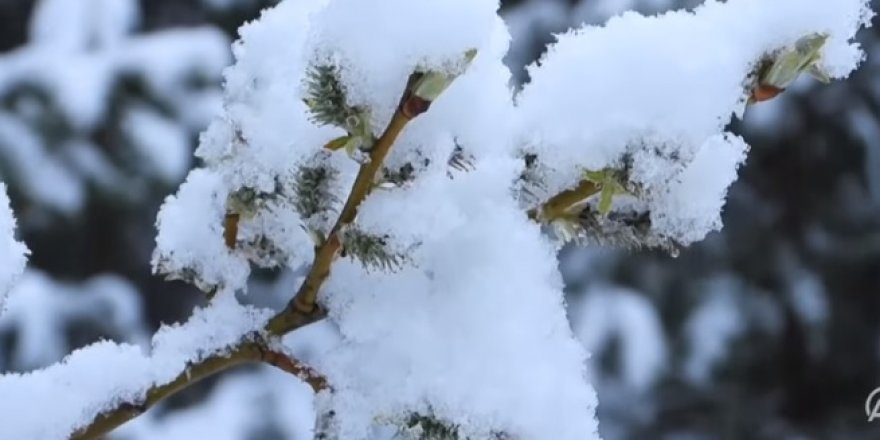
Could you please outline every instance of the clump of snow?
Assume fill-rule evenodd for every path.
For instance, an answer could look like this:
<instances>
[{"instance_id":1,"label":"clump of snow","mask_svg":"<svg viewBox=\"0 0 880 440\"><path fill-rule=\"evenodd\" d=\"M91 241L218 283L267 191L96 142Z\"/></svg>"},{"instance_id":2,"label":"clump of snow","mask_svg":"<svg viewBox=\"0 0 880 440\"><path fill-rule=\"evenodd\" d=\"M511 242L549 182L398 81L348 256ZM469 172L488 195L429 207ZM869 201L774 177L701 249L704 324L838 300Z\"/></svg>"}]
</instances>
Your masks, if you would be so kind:
<instances>
[{"instance_id":1,"label":"clump of snow","mask_svg":"<svg viewBox=\"0 0 880 440\"><path fill-rule=\"evenodd\" d=\"M244 286L250 271L248 261L230 251L224 241L224 230L225 204L228 194L220 177L202 170L194 170L175 196L169 196L158 215L157 225L159 230L156 240L156 250L153 257L153 265L156 270L171 276L193 282L205 291L220 288L237 290Z\"/></svg>"},{"instance_id":2,"label":"clump of snow","mask_svg":"<svg viewBox=\"0 0 880 440\"><path fill-rule=\"evenodd\" d=\"M677 173L669 178L662 189L650 188L654 194L650 202L650 208L654 227L684 243L691 243L701 240L708 231L722 229L721 214L728 187L737 179L737 168L745 159L748 147L742 139L734 135L727 134L711 137L702 144L690 163Z\"/></svg>"},{"instance_id":3,"label":"clump of snow","mask_svg":"<svg viewBox=\"0 0 880 440\"><path fill-rule=\"evenodd\" d=\"M530 224L502 185L491 184L515 175L516 167L477 166L477 170L452 181L443 192L422 193L424 197L447 200L453 212L447 216L461 219L427 237L413 254L414 265L394 274L368 274L352 263L339 262L326 289L328 308L344 339L340 346L316 360L320 370L327 374L335 390L333 406L342 438L362 438L377 418L393 418L407 412L429 415L458 427L463 436L488 439L491 432L503 432L518 438L595 439L595 395L585 380L583 348L573 339L562 304L561 279L557 271L553 247L541 239L537 225Z\"/></svg>"},{"instance_id":4,"label":"clump of snow","mask_svg":"<svg viewBox=\"0 0 880 440\"><path fill-rule=\"evenodd\" d=\"M0 269L0 315L5 310L7 297L14 284L23 272L26 264L29 251L24 244L16 240L15 235L16 220L10 206L10 202L7 195L5 185L0 182L0 261L3 265Z\"/></svg>"},{"instance_id":5,"label":"clump of snow","mask_svg":"<svg viewBox=\"0 0 880 440\"><path fill-rule=\"evenodd\" d=\"M414 121L398 141L388 162L390 168L427 161L434 172L435 190L441 190L446 180L447 162L456 145L463 145L469 155L478 155L500 145L493 139L499 135L461 116L459 109L464 104L497 117L491 122L506 133L511 116L497 111L499 101L510 107L509 72L496 60L505 53L509 39L496 12L497 4L491 0L468 7L461 2L383 2L377 11L372 2L285 2L264 13L259 21L241 28L242 40L234 46L237 63L226 71L225 114L215 119L202 137L196 154L206 162L210 173L222 175L230 195L243 191L257 195L260 213L242 218L240 242L268 238L277 264L296 267L308 261L313 244L302 228L327 233L335 216L302 219L302 213L296 211L295 178L302 167L315 166L315 158L322 146L343 133L337 128L318 125L304 103L306 76L312 66L329 61L338 67L352 105L369 105L379 131L398 103L409 75L417 70L445 70L457 68L465 52L476 47L481 51L473 64L434 105L428 114ZM397 191L377 194L378 202L369 202L361 213L359 222L367 232L384 235L389 232L383 219L390 205L414 202L412 192ZM335 175L329 194L339 210L359 166L343 155L332 155L320 164ZM409 250L432 225L424 222L398 221L396 228L417 228L410 233L396 230L389 238L389 247ZM260 265L267 265L266 250L246 247L239 252ZM352 24L368 13L379 21L367 27ZM426 211L417 206L406 211L421 219ZM461 32L462 23L468 24L475 31ZM469 98L478 93L486 98L476 101ZM428 176L416 185L432 184ZM373 216L373 206L380 210L378 216Z\"/></svg>"},{"instance_id":6,"label":"clump of snow","mask_svg":"<svg viewBox=\"0 0 880 440\"><path fill-rule=\"evenodd\" d=\"M314 54L319 60L326 59L341 66L343 81L350 92L350 104L370 107L380 123L390 119L409 76L414 70L435 71L454 69L467 51L485 47L498 20L497 12L499 5L497 0L390 0L378 2L355 0L336 0L329 3L311 18L316 30L313 39Z\"/></svg>"},{"instance_id":7,"label":"clump of snow","mask_svg":"<svg viewBox=\"0 0 880 440\"><path fill-rule=\"evenodd\" d=\"M207 131L203 134L196 154L212 168L228 177L231 188L247 187L262 192L273 192L277 179L296 167L298 163L309 159L329 140L342 134L338 129L315 126L303 101L303 85L309 65L310 54L305 45L306 38L314 30L309 18L324 2L318 1L285 2L265 12L259 21L243 26L240 31L241 39L233 47L236 64L225 71L224 114L213 121ZM353 173L357 168L352 165L350 169Z\"/></svg>"},{"instance_id":8,"label":"clump of snow","mask_svg":"<svg viewBox=\"0 0 880 440\"><path fill-rule=\"evenodd\" d=\"M139 346L101 342L73 352L60 363L39 371L22 374L7 374L0 377L0 422L8 438L49 439L68 438L74 431L88 424L93 417L122 403L136 404L143 400L149 388L169 382L186 369L188 364L225 351L251 333L260 330L268 318L267 312L247 308L238 304L231 295L226 295L207 308L198 310L188 323L179 326L163 327L154 338L152 352L146 355Z\"/></svg>"},{"instance_id":9,"label":"clump of snow","mask_svg":"<svg viewBox=\"0 0 880 440\"><path fill-rule=\"evenodd\" d=\"M314 245L295 206L296 178L301 166L314 166L316 155L324 144L340 134L334 128L316 126L303 102L303 85L311 56L304 43L313 28L308 18L323 2L286 2L265 13L259 22L244 26L241 30L242 39L233 48L237 63L225 72L224 113L213 120L201 137L196 154L208 167L193 172L176 197L170 199L160 214L159 231L153 266L156 270L172 277L200 280L204 287L220 285L235 289L243 289L249 270L249 261L265 266L287 265L296 268L309 260ZM247 212L241 213L238 238L241 244L231 251L223 241L223 217L232 208L227 202L230 197L236 198ZM342 185L349 186L358 167L347 158L336 156L328 159L326 170L339 169L337 181L328 183L331 189L341 191ZM313 225L317 230L329 229L330 218ZM198 209L189 203L202 198Z\"/></svg>"},{"instance_id":10,"label":"clump of snow","mask_svg":"<svg viewBox=\"0 0 880 440\"><path fill-rule=\"evenodd\" d=\"M561 35L539 62L529 67L530 80L518 98L522 144L553 172L545 181L549 195L575 185L585 171L632 168L639 172L630 181L641 188L656 231L685 245L702 238L706 233L719 227L717 211L722 205L725 193L745 155L745 143L723 131L734 115L742 116L747 104L750 77L764 58L793 45L803 37L821 33L829 36L819 66L833 78L844 78L862 61L863 53L852 40L856 31L872 17L865 0L830 2L822 0L733 0L726 2L710 1L692 11L676 11L648 17L629 12L615 17L602 27L587 26ZM704 188L705 180L696 177L717 176Z\"/></svg>"},{"instance_id":11,"label":"clump of snow","mask_svg":"<svg viewBox=\"0 0 880 440\"><path fill-rule=\"evenodd\" d=\"M517 166L509 163L512 140L514 114L509 87L510 73L499 60L504 56L509 37L499 21L491 30L492 38L485 47L480 47L479 54L467 71L462 74L431 108L429 112L412 122L398 140L386 164L392 168L407 164L419 164L428 159L428 164L418 169L415 181L403 188L375 192L363 205L356 224L364 230L379 235L389 234L389 246L400 249L410 249L423 241L426 236L443 235L468 220L460 214L455 200L444 195L453 181L471 178L468 171L451 168L447 162L457 145L472 160L471 168ZM505 181L499 177L495 185L509 186L517 177Z\"/></svg>"}]
</instances>

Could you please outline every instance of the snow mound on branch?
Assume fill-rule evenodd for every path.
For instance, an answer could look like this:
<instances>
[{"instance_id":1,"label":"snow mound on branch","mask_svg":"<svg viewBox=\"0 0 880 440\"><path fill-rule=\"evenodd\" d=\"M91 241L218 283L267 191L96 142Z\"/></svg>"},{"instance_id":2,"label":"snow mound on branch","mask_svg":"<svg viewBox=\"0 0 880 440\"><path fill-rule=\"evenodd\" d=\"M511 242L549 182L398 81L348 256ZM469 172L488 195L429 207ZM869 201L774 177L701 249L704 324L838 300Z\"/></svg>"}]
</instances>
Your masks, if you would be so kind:
<instances>
[{"instance_id":1,"label":"snow mound on branch","mask_svg":"<svg viewBox=\"0 0 880 440\"><path fill-rule=\"evenodd\" d=\"M350 101L353 105L365 105L370 106L380 122L390 119L409 76L415 69L434 70L446 70L454 67L466 51L485 47L498 19L497 12L499 5L497 0L389 0L383 1L337 0L331 2L312 19L317 31L314 39L317 57L335 60L341 65L343 80L351 92Z\"/></svg>"},{"instance_id":2,"label":"snow mound on branch","mask_svg":"<svg viewBox=\"0 0 880 440\"><path fill-rule=\"evenodd\" d=\"M156 240L158 250L154 257L153 266L164 273L169 273L187 281L194 282L202 288L209 289L218 286L234 289L239 289L243 287L250 272L250 267L245 259L234 254L228 249L224 241L223 220L225 213L224 205L227 195L227 191L219 177L202 170L194 170L182 185L177 195L169 197L159 213L157 223L159 230Z\"/></svg>"},{"instance_id":3,"label":"snow mound on branch","mask_svg":"<svg viewBox=\"0 0 880 440\"><path fill-rule=\"evenodd\" d=\"M470 157L510 146L494 139L508 139L512 117L507 69L497 60L506 52L509 38L498 15L496 1L426 1L362 2L314 0L302 2L284 2L266 12L256 21L241 28L242 39L233 46L236 63L225 72L224 111L203 134L196 154L207 166L200 172L219 176L224 193L233 196L244 190L258 199L254 215L242 216L239 240L254 239L236 253L258 264L298 268L311 260L314 243L305 229L329 232L334 215L306 219L298 208L296 177L303 167L316 165L332 171L333 180L328 183L330 215L339 211L360 165L341 154L323 155L322 146L345 133L341 128L318 124L306 104L308 72L317 64L330 63L340 68L339 78L347 92L348 104L370 106L377 137L397 105L409 75L417 70L448 70L458 68L467 50L480 49L476 61L433 106L430 112L414 121L398 140L388 161L389 167L428 162L431 170L447 172L447 161L457 145L463 145ZM165 262L160 271L181 278L180 270L197 266L191 257L190 241L163 240L157 247L154 262ZM369 203L358 218L368 233L385 234L389 200L412 201L407 191L383 194L388 203ZM199 234L191 217L208 215L184 208L163 214L160 235L185 237ZM395 222L398 226L416 228L389 236L389 246L408 250L430 231L424 224ZM205 243L199 249L205 260L224 260L231 251ZM494 120L472 118L477 112L495 116ZM217 225L223 213L216 209L210 221ZM215 274L206 274L207 284L220 280ZM466 115L459 112L462 104L474 109ZM243 281L223 285L243 289ZM261 250L247 247L260 242ZM379 207L376 216L370 206ZM477 93L486 98L472 99Z\"/></svg>"},{"instance_id":4,"label":"snow mound on branch","mask_svg":"<svg viewBox=\"0 0 880 440\"><path fill-rule=\"evenodd\" d=\"M224 295L209 308L199 309L185 325L163 327L154 337L152 353L146 355L139 346L103 341L73 352L60 363L42 370L21 374L7 374L0 377L0 421L5 437L20 439L56 439L67 438L76 430L89 424L94 417L123 403L137 404L142 401L151 387L168 383L186 369L188 364L223 352L249 334L262 328L268 318L268 313L239 305L231 295Z\"/></svg>"},{"instance_id":5,"label":"snow mound on branch","mask_svg":"<svg viewBox=\"0 0 880 440\"><path fill-rule=\"evenodd\" d=\"M502 432L515 438L568 440L596 438L595 395L585 379L585 352L573 337L565 315L554 249L540 237L538 226L530 223L506 193L493 182L514 176L515 166L484 168L455 180L443 195L431 193L431 197L443 197L457 222L427 240L414 253L415 265L396 274L368 274L352 263L340 262L326 290L332 319L338 324L345 341L321 359L319 369L327 373L337 393L333 405L343 439L363 439L376 417L394 420L408 413L428 415L458 428L461 438L485 439Z\"/></svg>"},{"instance_id":6,"label":"snow mound on branch","mask_svg":"<svg viewBox=\"0 0 880 440\"><path fill-rule=\"evenodd\" d=\"M530 80L518 98L522 143L538 155L543 164L553 171L546 183L549 194L575 185L584 171L629 166L636 172L630 179L645 190L655 230L685 245L720 227L719 211L727 190L746 154L745 143L723 131L734 115L741 117L747 104L749 78L763 58L795 44L801 38L821 33L829 36L819 65L831 78L844 78L862 61L863 53L852 40L859 27L869 24L871 14L866 0L731 0L727 2L709 1L692 11L676 11L649 17L626 12L600 27L588 26L562 34L539 62L529 67ZM711 177L710 189L703 188L706 180L687 176Z\"/></svg>"}]
</instances>

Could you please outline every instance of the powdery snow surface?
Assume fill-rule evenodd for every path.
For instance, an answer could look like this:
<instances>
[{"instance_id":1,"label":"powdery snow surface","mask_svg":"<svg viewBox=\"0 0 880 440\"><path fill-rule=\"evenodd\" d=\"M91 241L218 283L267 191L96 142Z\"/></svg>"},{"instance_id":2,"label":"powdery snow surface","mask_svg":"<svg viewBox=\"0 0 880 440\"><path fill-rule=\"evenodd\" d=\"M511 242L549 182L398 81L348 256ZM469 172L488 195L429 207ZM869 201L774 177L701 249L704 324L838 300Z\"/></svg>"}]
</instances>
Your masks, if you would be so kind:
<instances>
[{"instance_id":1,"label":"powdery snow surface","mask_svg":"<svg viewBox=\"0 0 880 440\"><path fill-rule=\"evenodd\" d=\"M24 244L16 240L15 235L16 220L10 207L10 203L4 184L0 183L0 263L0 310L1 315L5 309L8 293L23 272L26 264L29 251Z\"/></svg>"},{"instance_id":2,"label":"powdery snow surface","mask_svg":"<svg viewBox=\"0 0 880 440\"><path fill-rule=\"evenodd\" d=\"M150 387L168 382L185 370L187 363L222 352L244 336L262 327L268 317L265 313L239 305L231 295L224 295L209 308L198 310L186 325L163 327L153 338L152 353L146 355L139 346L100 342L74 352L58 364L30 373L0 375L0 421L4 437L19 439L57 439L68 438L72 432L88 423L94 416L123 402L134 403L141 401Z\"/></svg>"},{"instance_id":3,"label":"powdery snow surface","mask_svg":"<svg viewBox=\"0 0 880 440\"><path fill-rule=\"evenodd\" d=\"M474 438L491 438L490 432L506 432L517 438L595 439L595 395L585 381L583 348L573 339L564 311L554 249L541 238L537 225L530 224L503 187L492 183L512 176L511 167L483 167L478 170L451 182L443 192L429 195L447 201L454 224L431 236L413 253L414 266L395 274L371 274L350 263L341 262L326 290L332 318L339 326L345 341L320 360L318 368L327 373L337 392L334 405L343 438L366 438L375 416L393 418L408 410L432 415L459 425L463 433Z\"/></svg>"},{"instance_id":4,"label":"powdery snow surface","mask_svg":"<svg viewBox=\"0 0 880 440\"><path fill-rule=\"evenodd\" d=\"M391 0L385 1L333 0L311 18L315 31L310 42L316 49L315 57L337 60L342 68L342 75L350 91L352 104L367 104L381 120L387 121L395 107L408 77L417 68L439 70L454 69L467 50L485 48L498 22L498 2L494 0Z\"/></svg>"},{"instance_id":5,"label":"powdery snow surface","mask_svg":"<svg viewBox=\"0 0 880 440\"><path fill-rule=\"evenodd\" d=\"M196 284L207 289L222 286L232 289L243 288L250 271L246 260L229 252L223 238L223 221L228 190L223 186L221 178L202 169L193 171L181 186L177 195L169 196L158 215L157 225L159 230L156 240L158 250L168 250L166 254L155 254L152 264L162 272L177 275L181 278L190 281L196 280ZM190 276L191 272L195 272L198 276Z\"/></svg>"},{"instance_id":6,"label":"powdery snow surface","mask_svg":"<svg viewBox=\"0 0 880 440\"><path fill-rule=\"evenodd\" d=\"M852 39L856 31L871 18L866 0L732 0L727 2L709 1L692 11L676 11L650 17L628 12L611 19L604 27L584 27L558 36L558 40L540 61L528 69L532 79L518 98L524 148L537 153L544 164L555 171L547 183L550 194L574 185L583 171L622 166L625 157L631 161L631 179L647 192L647 202L656 231L685 244L701 239L707 232L720 228L719 207L748 149L741 139L723 132L734 115L742 116L746 105L746 80L764 56L793 45L799 39L816 33L830 36L822 54L821 67L834 78L845 78L864 57Z\"/></svg>"}]
</instances>

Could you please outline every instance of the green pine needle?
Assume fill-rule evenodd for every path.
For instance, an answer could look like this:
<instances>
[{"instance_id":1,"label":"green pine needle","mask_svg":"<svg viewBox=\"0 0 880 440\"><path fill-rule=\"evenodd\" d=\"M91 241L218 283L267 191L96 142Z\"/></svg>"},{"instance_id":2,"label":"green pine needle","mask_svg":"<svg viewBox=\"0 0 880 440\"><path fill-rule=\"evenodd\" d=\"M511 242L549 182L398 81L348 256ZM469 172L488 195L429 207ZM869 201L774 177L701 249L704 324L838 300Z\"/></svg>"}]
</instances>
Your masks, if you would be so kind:
<instances>
[{"instance_id":1,"label":"green pine needle","mask_svg":"<svg viewBox=\"0 0 880 440\"><path fill-rule=\"evenodd\" d=\"M318 215L322 215L332 211L339 200L332 192L334 183L338 176L338 171L328 165L318 163L314 165L304 165L299 168L294 178L294 207L303 219L308 219Z\"/></svg>"},{"instance_id":2,"label":"green pine needle","mask_svg":"<svg viewBox=\"0 0 880 440\"><path fill-rule=\"evenodd\" d=\"M357 125L361 111L357 108L348 105L345 87L340 81L338 67L327 64L320 64L311 66L307 73L306 84L307 94L305 101L312 114L313 119L316 123L335 126L347 129L351 125Z\"/></svg>"},{"instance_id":3,"label":"green pine needle","mask_svg":"<svg viewBox=\"0 0 880 440\"><path fill-rule=\"evenodd\" d=\"M358 260L366 270L379 270L389 272L393 272L399 269L406 262L407 258L405 254L392 251L387 248L387 241L389 237L385 236L377 236L368 234L353 228L347 228L342 234L342 256L352 258Z\"/></svg>"},{"instance_id":4,"label":"green pine needle","mask_svg":"<svg viewBox=\"0 0 880 440\"><path fill-rule=\"evenodd\" d=\"M560 219L553 224L558 237L566 242L572 242L583 245L615 247L630 250L648 249L665 251L673 256L677 256L682 246L673 240L658 233L653 229L649 212L638 212L634 211L620 212L616 211L604 214L588 205L574 217Z\"/></svg>"}]
</instances>

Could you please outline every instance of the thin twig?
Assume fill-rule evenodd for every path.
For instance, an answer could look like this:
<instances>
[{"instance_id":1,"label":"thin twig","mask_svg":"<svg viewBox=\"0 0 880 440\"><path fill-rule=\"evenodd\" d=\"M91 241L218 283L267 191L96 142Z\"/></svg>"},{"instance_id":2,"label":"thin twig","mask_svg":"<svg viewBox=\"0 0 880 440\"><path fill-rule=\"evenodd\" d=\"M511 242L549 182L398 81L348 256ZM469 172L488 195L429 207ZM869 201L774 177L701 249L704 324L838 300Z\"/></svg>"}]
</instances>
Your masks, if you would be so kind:
<instances>
[{"instance_id":1,"label":"thin twig","mask_svg":"<svg viewBox=\"0 0 880 440\"><path fill-rule=\"evenodd\" d=\"M341 232L345 226L353 222L360 206L372 190L375 178L391 148L408 122L429 109L431 103L411 94L411 88L419 74L413 74L395 113L383 134L375 143L370 153L370 161L361 167L348 198L333 228L324 243L316 248L314 261L310 272L297 293L284 309L271 318L265 328L268 338L275 338L325 318L325 313L317 304L317 296L320 288L329 275L331 265L341 250ZM212 356L191 364L172 381L149 389L141 403L122 402L114 409L100 414L88 425L82 428L70 437L76 440L96 439L128 421L144 413L160 401L205 378L241 364L259 362L268 364L295 375L307 383L317 392L330 388L327 380L317 372L288 355L271 348L263 338L251 336L225 353ZM233 215L226 218L224 224L224 238L228 246L233 247L238 223L238 216Z\"/></svg>"},{"instance_id":2,"label":"thin twig","mask_svg":"<svg viewBox=\"0 0 880 440\"><path fill-rule=\"evenodd\" d=\"M240 214L231 212L229 212L225 215L224 222L224 229L223 231L224 241L227 247L232 250L236 249L236 245L240 220Z\"/></svg>"},{"instance_id":3,"label":"thin twig","mask_svg":"<svg viewBox=\"0 0 880 440\"><path fill-rule=\"evenodd\" d=\"M309 366L304 364L296 359L292 356L281 351L269 349L265 349L262 353L261 361L293 375L309 385L315 393L331 389L327 378Z\"/></svg>"},{"instance_id":4,"label":"thin twig","mask_svg":"<svg viewBox=\"0 0 880 440\"><path fill-rule=\"evenodd\" d=\"M369 161L362 165L342 210L334 226L323 243L316 247L314 261L304 282L282 312L273 317L266 326L267 332L272 335L282 335L302 326L302 322L322 317L324 313L317 303L317 298L321 287L329 277L332 264L341 251L341 231L355 220L360 206L374 188L374 181L394 143L409 121L428 110L430 103L412 94L410 88L419 75L415 73L411 78L399 105L387 127L371 149Z\"/></svg>"},{"instance_id":5,"label":"thin twig","mask_svg":"<svg viewBox=\"0 0 880 440\"><path fill-rule=\"evenodd\" d=\"M327 380L314 370L290 356L273 349L260 337L249 337L248 342L240 344L228 352L211 356L189 365L178 376L168 383L156 386L148 390L143 400L137 403L127 402L121 404L114 409L100 414L88 425L71 435L72 440L87 440L99 438L128 421L143 414L162 400L210 376L233 367L249 363L265 363L295 375L311 386L316 393L328 388Z\"/></svg>"},{"instance_id":6,"label":"thin twig","mask_svg":"<svg viewBox=\"0 0 880 440\"><path fill-rule=\"evenodd\" d=\"M536 221L545 222L551 222L566 215L573 206L600 192L601 188L594 182L586 179L580 182L576 187L561 192L551 198L539 207L531 209L528 213L529 218Z\"/></svg>"}]
</instances>

